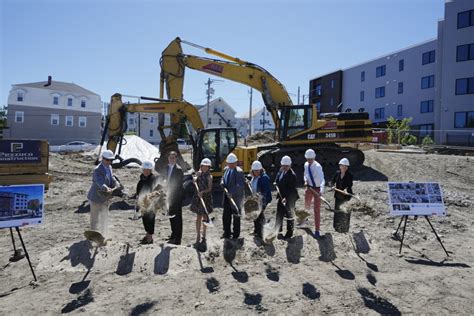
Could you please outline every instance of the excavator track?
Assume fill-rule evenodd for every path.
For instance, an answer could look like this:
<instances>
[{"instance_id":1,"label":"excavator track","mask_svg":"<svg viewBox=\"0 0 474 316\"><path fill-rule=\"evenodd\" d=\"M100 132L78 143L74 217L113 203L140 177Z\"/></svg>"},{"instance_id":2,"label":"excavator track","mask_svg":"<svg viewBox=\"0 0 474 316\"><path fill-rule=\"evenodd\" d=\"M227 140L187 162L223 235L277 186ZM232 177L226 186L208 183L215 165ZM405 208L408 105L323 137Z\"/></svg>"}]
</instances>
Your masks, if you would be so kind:
<instances>
[{"instance_id":1,"label":"excavator track","mask_svg":"<svg viewBox=\"0 0 474 316\"><path fill-rule=\"evenodd\" d=\"M349 159L352 168L355 167L362 166L365 159L363 152L358 149L347 147L341 147L335 144L332 145L316 146L309 147L305 146L270 147L262 148L257 155L258 160L261 161L264 168L273 180L274 179L280 167L280 161L283 156L287 155L292 158L292 168L295 172L300 183L299 184L303 183L304 164L306 160L304 154L307 149L312 148L316 153L316 160L322 165L326 179L329 179L337 169L339 160L343 158Z\"/></svg>"}]
</instances>

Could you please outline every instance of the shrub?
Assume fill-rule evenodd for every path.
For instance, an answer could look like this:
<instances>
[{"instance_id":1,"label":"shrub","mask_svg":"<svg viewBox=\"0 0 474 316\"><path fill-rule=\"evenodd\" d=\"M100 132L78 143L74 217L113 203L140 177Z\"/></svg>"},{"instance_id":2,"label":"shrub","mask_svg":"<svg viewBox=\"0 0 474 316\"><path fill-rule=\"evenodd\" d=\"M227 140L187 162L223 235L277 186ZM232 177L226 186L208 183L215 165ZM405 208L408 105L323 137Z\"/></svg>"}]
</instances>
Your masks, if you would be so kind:
<instances>
[{"instance_id":1,"label":"shrub","mask_svg":"<svg viewBox=\"0 0 474 316\"><path fill-rule=\"evenodd\" d=\"M422 141L422 146L425 146L434 144L434 142L432 138L428 135L424 137Z\"/></svg>"}]
</instances>

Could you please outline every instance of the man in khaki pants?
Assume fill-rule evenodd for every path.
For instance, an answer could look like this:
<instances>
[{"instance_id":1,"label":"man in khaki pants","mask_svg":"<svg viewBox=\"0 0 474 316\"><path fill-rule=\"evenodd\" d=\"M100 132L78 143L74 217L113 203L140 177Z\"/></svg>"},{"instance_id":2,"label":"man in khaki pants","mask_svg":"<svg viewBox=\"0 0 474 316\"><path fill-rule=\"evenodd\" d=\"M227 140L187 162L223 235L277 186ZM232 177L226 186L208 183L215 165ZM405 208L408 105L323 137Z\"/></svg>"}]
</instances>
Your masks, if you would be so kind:
<instances>
[{"instance_id":1,"label":"man in khaki pants","mask_svg":"<svg viewBox=\"0 0 474 316\"><path fill-rule=\"evenodd\" d=\"M93 176L93 181L87 196L90 203L90 221L91 231L99 232L106 240L108 236L109 203L109 201L112 196L112 192L117 183L113 176L111 164L114 158L113 151L107 150L102 153L102 162L94 169Z\"/></svg>"}]
</instances>

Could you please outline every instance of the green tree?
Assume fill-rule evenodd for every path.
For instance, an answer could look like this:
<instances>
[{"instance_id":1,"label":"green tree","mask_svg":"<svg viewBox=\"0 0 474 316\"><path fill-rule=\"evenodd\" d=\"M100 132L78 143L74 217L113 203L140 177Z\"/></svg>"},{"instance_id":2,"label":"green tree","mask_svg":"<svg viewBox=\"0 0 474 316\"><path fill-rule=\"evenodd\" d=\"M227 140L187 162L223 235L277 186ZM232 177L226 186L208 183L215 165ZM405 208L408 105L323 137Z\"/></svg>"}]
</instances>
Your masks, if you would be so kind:
<instances>
[{"instance_id":1,"label":"green tree","mask_svg":"<svg viewBox=\"0 0 474 316\"><path fill-rule=\"evenodd\" d=\"M405 139L405 143L409 142L411 143L414 139L409 137L410 126L408 125L412 122L412 118L403 118L402 120L398 120L390 116L387 123L388 143L395 143L399 144L404 142L401 141ZM415 139L416 144L416 137L412 135Z\"/></svg>"}]
</instances>

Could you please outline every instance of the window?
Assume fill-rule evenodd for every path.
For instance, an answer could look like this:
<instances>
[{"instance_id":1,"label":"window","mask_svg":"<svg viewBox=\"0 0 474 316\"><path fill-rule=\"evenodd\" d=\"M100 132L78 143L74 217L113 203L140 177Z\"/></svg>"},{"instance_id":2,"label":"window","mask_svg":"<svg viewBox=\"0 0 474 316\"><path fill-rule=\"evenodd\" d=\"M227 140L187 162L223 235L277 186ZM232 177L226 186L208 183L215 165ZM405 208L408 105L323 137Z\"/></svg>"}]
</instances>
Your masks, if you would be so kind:
<instances>
[{"instance_id":1,"label":"window","mask_svg":"<svg viewBox=\"0 0 474 316\"><path fill-rule=\"evenodd\" d=\"M467 27L472 26L474 26L474 10L470 10L468 11L459 12L458 14L457 27L458 29Z\"/></svg>"},{"instance_id":2,"label":"window","mask_svg":"<svg viewBox=\"0 0 474 316\"><path fill-rule=\"evenodd\" d=\"M208 124L212 124L212 119L210 118L208 118Z\"/></svg>"},{"instance_id":3,"label":"window","mask_svg":"<svg viewBox=\"0 0 474 316\"><path fill-rule=\"evenodd\" d=\"M421 80L421 89L425 89L434 87L434 75L429 75L431 76L422 77Z\"/></svg>"},{"instance_id":4,"label":"window","mask_svg":"<svg viewBox=\"0 0 474 316\"><path fill-rule=\"evenodd\" d=\"M399 60L399 72L400 72L404 70L404 59L400 59L402 60Z\"/></svg>"},{"instance_id":5,"label":"window","mask_svg":"<svg viewBox=\"0 0 474 316\"><path fill-rule=\"evenodd\" d=\"M470 43L472 44L469 44L457 46L457 50L456 59L457 62L470 60L474 60L474 43Z\"/></svg>"},{"instance_id":6,"label":"window","mask_svg":"<svg viewBox=\"0 0 474 316\"><path fill-rule=\"evenodd\" d=\"M321 96L321 84L317 84L315 90L316 90L316 94L317 96Z\"/></svg>"},{"instance_id":7,"label":"window","mask_svg":"<svg viewBox=\"0 0 474 316\"><path fill-rule=\"evenodd\" d=\"M66 116L66 120L65 125L69 127L72 127L73 125L73 116Z\"/></svg>"},{"instance_id":8,"label":"window","mask_svg":"<svg viewBox=\"0 0 474 316\"><path fill-rule=\"evenodd\" d=\"M335 80L331 80L330 83L330 87L333 88L335 87Z\"/></svg>"},{"instance_id":9,"label":"window","mask_svg":"<svg viewBox=\"0 0 474 316\"><path fill-rule=\"evenodd\" d=\"M57 96L53 96L53 105L58 105L59 103L59 97Z\"/></svg>"},{"instance_id":10,"label":"window","mask_svg":"<svg viewBox=\"0 0 474 316\"><path fill-rule=\"evenodd\" d=\"M15 111L15 122L18 123L24 123L24 112L22 111Z\"/></svg>"},{"instance_id":11,"label":"window","mask_svg":"<svg viewBox=\"0 0 474 316\"><path fill-rule=\"evenodd\" d=\"M86 101L85 100L81 100L81 107L84 108L86 107Z\"/></svg>"},{"instance_id":12,"label":"window","mask_svg":"<svg viewBox=\"0 0 474 316\"><path fill-rule=\"evenodd\" d=\"M153 137L154 131L153 130L149 130L149 136L152 137Z\"/></svg>"},{"instance_id":13,"label":"window","mask_svg":"<svg viewBox=\"0 0 474 316\"><path fill-rule=\"evenodd\" d=\"M150 124L154 124L154 119L156 119L152 116L151 118L150 116Z\"/></svg>"},{"instance_id":14,"label":"window","mask_svg":"<svg viewBox=\"0 0 474 316\"><path fill-rule=\"evenodd\" d=\"M365 92L364 91L360 91L360 101L363 102L365 98Z\"/></svg>"},{"instance_id":15,"label":"window","mask_svg":"<svg viewBox=\"0 0 474 316\"><path fill-rule=\"evenodd\" d=\"M226 112L224 110L226 109L222 108L221 109L221 113L222 113Z\"/></svg>"},{"instance_id":16,"label":"window","mask_svg":"<svg viewBox=\"0 0 474 316\"><path fill-rule=\"evenodd\" d=\"M218 125L221 126L222 124L222 119L219 119L218 121Z\"/></svg>"},{"instance_id":17,"label":"window","mask_svg":"<svg viewBox=\"0 0 474 316\"><path fill-rule=\"evenodd\" d=\"M134 118L129 118L129 123L127 124L132 125L134 124Z\"/></svg>"},{"instance_id":18,"label":"window","mask_svg":"<svg viewBox=\"0 0 474 316\"><path fill-rule=\"evenodd\" d=\"M376 108L375 111L375 119L382 119L385 117L384 110L386 109L382 108Z\"/></svg>"},{"instance_id":19,"label":"window","mask_svg":"<svg viewBox=\"0 0 474 316\"><path fill-rule=\"evenodd\" d=\"M385 87L377 87L379 88L375 88L375 98L380 98L385 96Z\"/></svg>"},{"instance_id":20,"label":"window","mask_svg":"<svg viewBox=\"0 0 474 316\"><path fill-rule=\"evenodd\" d=\"M79 117L79 127L81 127L85 128L87 123L87 117Z\"/></svg>"},{"instance_id":21,"label":"window","mask_svg":"<svg viewBox=\"0 0 474 316\"><path fill-rule=\"evenodd\" d=\"M432 100L425 100L427 101L422 101L420 104L420 112L422 113L426 113L433 112L433 107L434 101Z\"/></svg>"},{"instance_id":22,"label":"window","mask_svg":"<svg viewBox=\"0 0 474 316\"><path fill-rule=\"evenodd\" d=\"M401 104L400 103L397 107L397 115L398 117L402 117L403 115L403 105Z\"/></svg>"},{"instance_id":23,"label":"window","mask_svg":"<svg viewBox=\"0 0 474 316\"><path fill-rule=\"evenodd\" d=\"M474 111L469 111L471 112L456 112L455 115L455 120L454 127L457 128L474 128Z\"/></svg>"},{"instance_id":24,"label":"window","mask_svg":"<svg viewBox=\"0 0 474 316\"><path fill-rule=\"evenodd\" d=\"M72 98L68 98L67 100L67 104L68 106L72 106L73 103L73 99Z\"/></svg>"},{"instance_id":25,"label":"window","mask_svg":"<svg viewBox=\"0 0 474 316\"><path fill-rule=\"evenodd\" d=\"M424 125L419 125L419 136L422 137L428 136L432 137L433 133L434 125L432 124L426 124Z\"/></svg>"},{"instance_id":26,"label":"window","mask_svg":"<svg viewBox=\"0 0 474 316\"><path fill-rule=\"evenodd\" d=\"M456 83L455 94L458 95L470 94L474 94L474 77L470 77L472 78L466 78L456 79Z\"/></svg>"},{"instance_id":27,"label":"window","mask_svg":"<svg viewBox=\"0 0 474 316\"><path fill-rule=\"evenodd\" d=\"M377 79L379 77L385 76L386 72L386 66L384 65L382 66L380 66L376 68L376 75Z\"/></svg>"},{"instance_id":28,"label":"window","mask_svg":"<svg viewBox=\"0 0 474 316\"><path fill-rule=\"evenodd\" d=\"M330 106L333 106L334 104L334 99L332 96L330 99Z\"/></svg>"},{"instance_id":29,"label":"window","mask_svg":"<svg viewBox=\"0 0 474 316\"><path fill-rule=\"evenodd\" d=\"M429 64L435 62L435 50L431 50L433 51L426 52L422 54L422 65Z\"/></svg>"},{"instance_id":30,"label":"window","mask_svg":"<svg viewBox=\"0 0 474 316\"><path fill-rule=\"evenodd\" d=\"M321 105L320 101L317 101L316 104L317 111L320 112L321 110Z\"/></svg>"},{"instance_id":31,"label":"window","mask_svg":"<svg viewBox=\"0 0 474 316\"><path fill-rule=\"evenodd\" d=\"M364 82L365 80L365 71L362 71L361 74L361 82Z\"/></svg>"},{"instance_id":32,"label":"window","mask_svg":"<svg viewBox=\"0 0 474 316\"><path fill-rule=\"evenodd\" d=\"M53 125L58 126L59 124L59 115L57 114L52 114L51 117L51 125Z\"/></svg>"},{"instance_id":33,"label":"window","mask_svg":"<svg viewBox=\"0 0 474 316\"><path fill-rule=\"evenodd\" d=\"M403 94L403 82L398 82L398 94Z\"/></svg>"},{"instance_id":34,"label":"window","mask_svg":"<svg viewBox=\"0 0 474 316\"><path fill-rule=\"evenodd\" d=\"M17 101L19 102L23 102L24 97L24 93L22 92L18 92L17 95Z\"/></svg>"}]
</instances>

